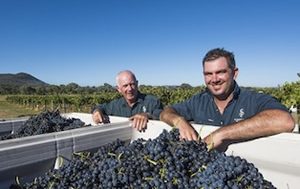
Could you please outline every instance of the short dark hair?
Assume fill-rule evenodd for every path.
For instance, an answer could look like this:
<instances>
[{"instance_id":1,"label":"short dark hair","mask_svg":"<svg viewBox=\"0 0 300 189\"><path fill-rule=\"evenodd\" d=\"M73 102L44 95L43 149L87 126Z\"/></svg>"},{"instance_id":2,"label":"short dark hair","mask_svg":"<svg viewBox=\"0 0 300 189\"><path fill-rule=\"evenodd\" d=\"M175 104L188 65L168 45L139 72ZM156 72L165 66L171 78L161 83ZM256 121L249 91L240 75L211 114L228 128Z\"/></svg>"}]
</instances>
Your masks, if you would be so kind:
<instances>
[{"instance_id":1,"label":"short dark hair","mask_svg":"<svg viewBox=\"0 0 300 189\"><path fill-rule=\"evenodd\" d=\"M230 52L226 50L223 49L225 48L216 48L207 52L202 61L202 65L204 66L204 63L208 61L211 61L217 59L221 57L225 57L226 58L229 65L230 69L234 70L236 67L235 59L234 56L233 52Z\"/></svg>"}]
</instances>

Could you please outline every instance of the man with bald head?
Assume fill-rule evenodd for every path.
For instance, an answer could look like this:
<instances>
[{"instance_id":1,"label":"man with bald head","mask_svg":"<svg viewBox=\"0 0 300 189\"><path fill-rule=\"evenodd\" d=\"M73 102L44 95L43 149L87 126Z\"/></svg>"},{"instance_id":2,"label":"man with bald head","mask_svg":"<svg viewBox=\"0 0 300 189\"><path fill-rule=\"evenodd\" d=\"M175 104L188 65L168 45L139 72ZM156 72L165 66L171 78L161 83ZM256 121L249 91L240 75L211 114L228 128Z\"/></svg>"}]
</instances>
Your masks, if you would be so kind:
<instances>
[{"instance_id":1,"label":"man with bald head","mask_svg":"<svg viewBox=\"0 0 300 189\"><path fill-rule=\"evenodd\" d=\"M116 87L118 91L122 96L121 98L111 101L111 102L98 105L93 111L92 116L94 123L109 123L108 115L125 117L129 117L132 122L132 126L139 131L143 131L146 129L148 120L151 119L159 119L159 115L163 108L163 106L159 99L153 96L140 93L138 89L138 81L135 76L130 70L125 70L118 73L116 77Z\"/></svg>"}]
</instances>

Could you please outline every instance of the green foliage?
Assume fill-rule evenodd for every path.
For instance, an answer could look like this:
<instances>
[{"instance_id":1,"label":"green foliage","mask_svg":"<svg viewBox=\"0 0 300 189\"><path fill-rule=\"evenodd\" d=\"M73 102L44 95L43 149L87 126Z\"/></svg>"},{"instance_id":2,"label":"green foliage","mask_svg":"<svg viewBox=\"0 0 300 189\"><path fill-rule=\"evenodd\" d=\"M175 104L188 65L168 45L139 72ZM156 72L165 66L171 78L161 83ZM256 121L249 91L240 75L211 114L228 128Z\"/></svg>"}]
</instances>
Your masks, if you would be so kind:
<instances>
[{"instance_id":1,"label":"green foliage","mask_svg":"<svg viewBox=\"0 0 300 189\"><path fill-rule=\"evenodd\" d=\"M108 102L121 96L116 92L107 92L105 93L96 94L88 95L63 95L65 94L60 95L56 94L57 95L10 95L6 97L6 101L12 103L21 105L27 107L32 107L33 109L46 110L51 110L60 109L64 112L76 111L81 112L89 112L93 106L99 104L103 103Z\"/></svg>"},{"instance_id":2,"label":"green foliage","mask_svg":"<svg viewBox=\"0 0 300 189\"><path fill-rule=\"evenodd\" d=\"M283 86L280 86L276 88L264 88L256 89L257 91L261 91L265 93L269 94L275 97L283 104L288 107L291 107L292 105L297 106L298 109L300 109L300 81L297 81L295 82L288 83L287 81Z\"/></svg>"},{"instance_id":3,"label":"green foliage","mask_svg":"<svg viewBox=\"0 0 300 189\"><path fill-rule=\"evenodd\" d=\"M286 83L282 86L282 87L280 91L281 92L280 94L281 102L287 106L290 107L292 105L296 105L299 110L300 108L300 81L296 81L298 82Z\"/></svg>"},{"instance_id":4,"label":"green foliage","mask_svg":"<svg viewBox=\"0 0 300 189\"><path fill-rule=\"evenodd\" d=\"M112 86L106 85L101 88L100 92L96 92L95 90L89 91L93 88L87 88L84 90L74 83L67 86L67 92L61 89L65 89L65 88L57 86L50 86L49 91L51 88L52 92L48 95L11 95L7 96L6 100L12 103L18 104L24 106L45 110L43 109L62 109L62 112L72 111L89 112L94 105L105 103L120 97L120 95ZM193 95L202 91L205 90L205 86L192 87L185 84L177 87L171 86L147 86L143 85L139 88L142 93L151 94L159 98L165 106L184 101ZM282 86L274 88L252 88L250 89L269 94L277 98L283 104L288 107L295 105L300 109L300 81L296 81L298 82L286 83ZM72 91L76 94L65 94Z\"/></svg>"},{"instance_id":5,"label":"green foliage","mask_svg":"<svg viewBox=\"0 0 300 189\"><path fill-rule=\"evenodd\" d=\"M182 85L178 87L174 87L158 86L159 87L144 86L140 87L140 91L146 94L151 94L157 97L161 100L164 105L169 105L181 102L189 98L195 94L200 92L204 90L205 88L205 86L193 87L187 87L186 85Z\"/></svg>"}]
</instances>

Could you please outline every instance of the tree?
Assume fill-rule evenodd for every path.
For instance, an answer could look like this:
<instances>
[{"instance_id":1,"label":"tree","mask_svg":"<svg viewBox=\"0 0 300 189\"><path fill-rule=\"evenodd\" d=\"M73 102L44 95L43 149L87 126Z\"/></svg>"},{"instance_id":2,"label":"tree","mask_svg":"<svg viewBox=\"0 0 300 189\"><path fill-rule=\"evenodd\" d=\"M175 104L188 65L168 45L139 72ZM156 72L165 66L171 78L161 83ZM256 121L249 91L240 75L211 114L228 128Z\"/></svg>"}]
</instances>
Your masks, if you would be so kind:
<instances>
[{"instance_id":1,"label":"tree","mask_svg":"<svg viewBox=\"0 0 300 189\"><path fill-rule=\"evenodd\" d=\"M185 89L192 89L193 88L190 84L184 83L183 82L180 86L180 88Z\"/></svg>"},{"instance_id":2,"label":"tree","mask_svg":"<svg viewBox=\"0 0 300 189\"><path fill-rule=\"evenodd\" d=\"M23 94L29 95L34 94L36 93L36 89L30 86L27 86L25 85L20 87L20 92Z\"/></svg>"},{"instance_id":3,"label":"tree","mask_svg":"<svg viewBox=\"0 0 300 189\"><path fill-rule=\"evenodd\" d=\"M70 82L67 86L66 84L66 92L70 94L77 94L78 93L78 89L81 87L79 85L73 82L71 84Z\"/></svg>"}]
</instances>

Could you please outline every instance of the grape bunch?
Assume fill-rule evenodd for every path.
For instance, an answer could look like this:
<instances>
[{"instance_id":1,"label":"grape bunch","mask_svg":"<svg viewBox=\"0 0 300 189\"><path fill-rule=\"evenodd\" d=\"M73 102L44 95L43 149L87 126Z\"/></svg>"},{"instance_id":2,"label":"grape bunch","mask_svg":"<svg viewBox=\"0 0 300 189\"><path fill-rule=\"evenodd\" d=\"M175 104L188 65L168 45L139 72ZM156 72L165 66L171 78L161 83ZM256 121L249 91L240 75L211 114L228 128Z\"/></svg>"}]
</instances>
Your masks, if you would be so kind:
<instances>
[{"instance_id":1,"label":"grape bunch","mask_svg":"<svg viewBox=\"0 0 300 189\"><path fill-rule=\"evenodd\" d=\"M34 179L33 182L12 184L10 189L22 189L63 188L102 189L112 188L115 189L173 189L181 189L185 188L190 189L270 189L275 188L272 183L264 179L263 176L253 164L238 156L228 156L224 153L213 150L208 150L205 143L201 142L180 140L178 128L168 131L164 130L157 138L148 140L138 139L128 144L118 139L111 143L100 147L95 153L83 152L74 154L72 159L67 161L59 169L51 169L43 175Z\"/></svg>"},{"instance_id":2,"label":"grape bunch","mask_svg":"<svg viewBox=\"0 0 300 189\"><path fill-rule=\"evenodd\" d=\"M75 118L65 118L61 116L59 111L57 110L55 111L46 111L39 114L35 116L31 116L28 120L23 123L20 128L19 128L13 133L1 136L0 135L0 140L4 140L29 136L37 135L41 134L57 132L62 131L78 128L87 126L91 126L86 124L79 119Z\"/></svg>"}]
</instances>

